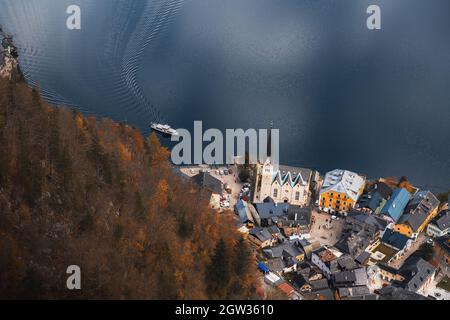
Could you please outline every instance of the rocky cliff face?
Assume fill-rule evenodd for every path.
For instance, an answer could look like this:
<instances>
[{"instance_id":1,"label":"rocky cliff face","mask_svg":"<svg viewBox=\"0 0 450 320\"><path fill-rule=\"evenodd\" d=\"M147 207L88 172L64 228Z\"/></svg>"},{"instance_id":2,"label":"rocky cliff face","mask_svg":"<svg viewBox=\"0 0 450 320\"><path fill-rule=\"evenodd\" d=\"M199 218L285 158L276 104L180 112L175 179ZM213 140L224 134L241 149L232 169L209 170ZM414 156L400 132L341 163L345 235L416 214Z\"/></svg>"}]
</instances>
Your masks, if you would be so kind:
<instances>
[{"instance_id":1,"label":"rocky cliff face","mask_svg":"<svg viewBox=\"0 0 450 320\"><path fill-rule=\"evenodd\" d=\"M11 79L15 71L19 71L18 68L18 51L14 44L13 45L12 37L3 32L3 31L0 27L0 38L1 42L0 55L0 78Z\"/></svg>"}]
</instances>

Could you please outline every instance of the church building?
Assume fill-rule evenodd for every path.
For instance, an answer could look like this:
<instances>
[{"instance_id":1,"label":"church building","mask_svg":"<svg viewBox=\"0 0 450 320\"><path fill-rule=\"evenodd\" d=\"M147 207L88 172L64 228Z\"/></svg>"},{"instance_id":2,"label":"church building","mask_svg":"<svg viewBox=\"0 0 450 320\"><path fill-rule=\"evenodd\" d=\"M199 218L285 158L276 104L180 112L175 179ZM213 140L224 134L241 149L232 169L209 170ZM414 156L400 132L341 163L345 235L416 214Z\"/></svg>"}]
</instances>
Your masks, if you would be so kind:
<instances>
[{"instance_id":1,"label":"church building","mask_svg":"<svg viewBox=\"0 0 450 320\"><path fill-rule=\"evenodd\" d=\"M254 202L257 203L263 202L268 197L272 198L275 203L288 203L293 205L304 206L310 205L309 204L311 194L310 190L310 186L312 178L312 170L308 169L285 166L280 166L276 171L269 157L264 164L258 164L257 168L254 198Z\"/></svg>"}]
</instances>

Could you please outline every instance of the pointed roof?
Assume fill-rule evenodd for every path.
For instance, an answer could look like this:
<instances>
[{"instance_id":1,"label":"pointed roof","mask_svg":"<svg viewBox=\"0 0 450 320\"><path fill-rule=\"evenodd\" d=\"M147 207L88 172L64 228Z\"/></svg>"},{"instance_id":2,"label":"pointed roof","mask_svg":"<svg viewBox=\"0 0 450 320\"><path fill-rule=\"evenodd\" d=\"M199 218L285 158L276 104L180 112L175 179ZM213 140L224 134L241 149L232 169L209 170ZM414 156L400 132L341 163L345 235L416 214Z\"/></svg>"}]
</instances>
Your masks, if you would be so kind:
<instances>
[{"instance_id":1,"label":"pointed roof","mask_svg":"<svg viewBox=\"0 0 450 320\"><path fill-rule=\"evenodd\" d=\"M273 182L277 181L282 186L288 183L292 187L293 187L299 184L303 186L307 186L311 179L312 173L312 169L301 168L286 166L280 166L278 170L273 173Z\"/></svg>"}]
</instances>

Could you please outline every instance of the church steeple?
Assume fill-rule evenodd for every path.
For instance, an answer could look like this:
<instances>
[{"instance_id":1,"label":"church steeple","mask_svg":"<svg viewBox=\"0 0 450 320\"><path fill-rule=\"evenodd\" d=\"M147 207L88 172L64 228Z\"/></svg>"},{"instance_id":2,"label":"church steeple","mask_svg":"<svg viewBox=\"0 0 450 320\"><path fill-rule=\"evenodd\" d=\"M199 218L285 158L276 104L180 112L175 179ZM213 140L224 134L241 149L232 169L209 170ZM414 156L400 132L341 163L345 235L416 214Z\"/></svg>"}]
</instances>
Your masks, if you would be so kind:
<instances>
[{"instance_id":1,"label":"church steeple","mask_svg":"<svg viewBox=\"0 0 450 320\"><path fill-rule=\"evenodd\" d=\"M269 159L272 155L272 130L274 126L273 121L270 122L270 127L269 132L267 146L267 155Z\"/></svg>"}]
</instances>

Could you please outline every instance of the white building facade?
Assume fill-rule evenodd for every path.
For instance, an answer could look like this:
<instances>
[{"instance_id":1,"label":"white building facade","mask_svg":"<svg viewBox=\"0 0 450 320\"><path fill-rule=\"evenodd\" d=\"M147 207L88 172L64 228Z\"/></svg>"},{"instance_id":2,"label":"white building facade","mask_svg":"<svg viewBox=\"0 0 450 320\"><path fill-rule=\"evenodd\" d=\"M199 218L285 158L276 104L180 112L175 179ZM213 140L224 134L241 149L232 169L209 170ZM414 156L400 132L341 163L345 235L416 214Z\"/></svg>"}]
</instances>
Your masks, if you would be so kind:
<instances>
[{"instance_id":1,"label":"white building facade","mask_svg":"<svg viewBox=\"0 0 450 320\"><path fill-rule=\"evenodd\" d=\"M311 195L310 188L312 177L312 170L308 169L283 166L279 166L278 170L275 170L269 158L263 165L258 165L257 168L256 180L254 196L254 202L258 203L269 197L273 199L277 203L287 203L304 207L305 206L309 205Z\"/></svg>"}]
</instances>

